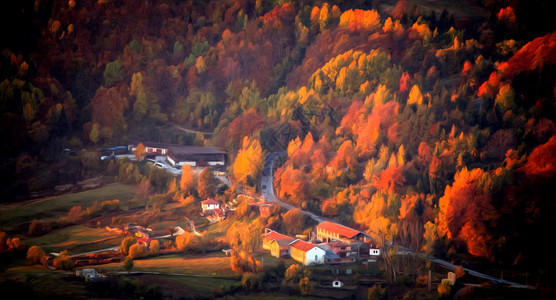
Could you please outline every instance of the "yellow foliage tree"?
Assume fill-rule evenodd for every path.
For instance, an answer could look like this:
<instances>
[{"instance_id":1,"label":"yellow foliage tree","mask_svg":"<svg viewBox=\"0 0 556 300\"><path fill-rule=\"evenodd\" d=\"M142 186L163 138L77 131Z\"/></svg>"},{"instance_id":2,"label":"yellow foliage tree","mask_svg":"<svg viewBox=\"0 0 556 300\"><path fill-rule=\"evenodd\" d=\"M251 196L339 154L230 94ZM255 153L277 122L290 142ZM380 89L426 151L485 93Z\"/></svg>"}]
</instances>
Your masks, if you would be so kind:
<instances>
[{"instance_id":1,"label":"yellow foliage tree","mask_svg":"<svg viewBox=\"0 0 556 300\"><path fill-rule=\"evenodd\" d=\"M423 96L418 85L413 85L413 86L410 91L409 96L409 100L408 98L407 104L422 104L423 100Z\"/></svg>"},{"instance_id":2,"label":"yellow foliage tree","mask_svg":"<svg viewBox=\"0 0 556 300\"><path fill-rule=\"evenodd\" d=\"M263 151L259 142L256 138L251 140L249 137L244 137L243 141L242 146L237 156L233 165L233 174L235 179L239 182L247 182L248 177L255 178L259 175L262 170L264 161Z\"/></svg>"}]
</instances>

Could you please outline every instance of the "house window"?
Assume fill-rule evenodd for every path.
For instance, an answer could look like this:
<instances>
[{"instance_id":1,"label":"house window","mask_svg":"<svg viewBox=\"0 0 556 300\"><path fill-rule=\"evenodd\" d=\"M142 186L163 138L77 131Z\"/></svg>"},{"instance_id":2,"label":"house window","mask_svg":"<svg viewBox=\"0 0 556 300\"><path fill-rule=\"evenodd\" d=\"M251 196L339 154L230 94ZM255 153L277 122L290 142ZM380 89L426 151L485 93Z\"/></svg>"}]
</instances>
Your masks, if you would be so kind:
<instances>
[{"instance_id":1,"label":"house window","mask_svg":"<svg viewBox=\"0 0 556 300\"><path fill-rule=\"evenodd\" d=\"M315 259L313 260L318 261L318 255L315 255Z\"/></svg>"}]
</instances>

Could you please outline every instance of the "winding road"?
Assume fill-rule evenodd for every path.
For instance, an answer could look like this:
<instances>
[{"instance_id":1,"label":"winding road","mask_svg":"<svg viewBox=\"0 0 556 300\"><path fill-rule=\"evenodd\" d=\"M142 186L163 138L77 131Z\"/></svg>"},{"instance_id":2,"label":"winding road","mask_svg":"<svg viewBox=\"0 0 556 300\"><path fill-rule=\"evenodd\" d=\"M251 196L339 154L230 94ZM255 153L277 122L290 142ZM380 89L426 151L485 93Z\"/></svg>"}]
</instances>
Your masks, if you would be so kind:
<instances>
[{"instance_id":1,"label":"winding road","mask_svg":"<svg viewBox=\"0 0 556 300\"><path fill-rule=\"evenodd\" d=\"M281 206L289 210L297 208L297 207L284 202L277 198L274 192L273 184L274 182L273 170L274 168L274 162L279 158L283 156L287 156L287 152L283 151L284 152L274 152L266 155L265 160L264 167L262 172L261 183L261 195L269 201L278 203ZM301 213L302 213L310 217L319 223L328 220L311 212L304 210L300 209Z\"/></svg>"}]
</instances>

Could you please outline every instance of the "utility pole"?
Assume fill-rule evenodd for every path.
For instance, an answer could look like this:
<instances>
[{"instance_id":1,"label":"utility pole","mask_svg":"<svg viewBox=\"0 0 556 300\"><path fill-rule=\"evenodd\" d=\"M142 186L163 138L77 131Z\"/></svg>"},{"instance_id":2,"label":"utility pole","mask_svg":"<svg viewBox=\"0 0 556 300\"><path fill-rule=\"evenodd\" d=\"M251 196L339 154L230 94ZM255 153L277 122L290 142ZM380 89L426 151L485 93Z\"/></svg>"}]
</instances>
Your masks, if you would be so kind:
<instances>
[{"instance_id":1,"label":"utility pole","mask_svg":"<svg viewBox=\"0 0 556 300\"><path fill-rule=\"evenodd\" d=\"M431 270L429 270L428 273L428 291L430 294L432 290L431 275Z\"/></svg>"}]
</instances>

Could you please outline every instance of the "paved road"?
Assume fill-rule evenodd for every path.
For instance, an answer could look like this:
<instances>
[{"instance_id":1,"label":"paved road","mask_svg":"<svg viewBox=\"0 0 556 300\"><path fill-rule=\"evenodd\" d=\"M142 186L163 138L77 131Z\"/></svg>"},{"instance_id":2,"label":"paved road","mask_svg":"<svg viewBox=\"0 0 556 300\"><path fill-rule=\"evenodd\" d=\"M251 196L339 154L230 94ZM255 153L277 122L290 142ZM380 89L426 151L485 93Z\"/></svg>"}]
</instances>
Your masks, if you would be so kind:
<instances>
[{"instance_id":1,"label":"paved road","mask_svg":"<svg viewBox=\"0 0 556 300\"><path fill-rule=\"evenodd\" d=\"M267 155L265 159L261 182L261 192L262 196L266 198L270 202L275 202L288 210L298 208L294 206L284 202L277 198L274 193L273 184L274 179L273 174L274 163L279 157L287 156L287 152L275 152ZM324 218L315 214L311 212L299 209L302 213L310 217L319 223L326 220Z\"/></svg>"}]
</instances>

